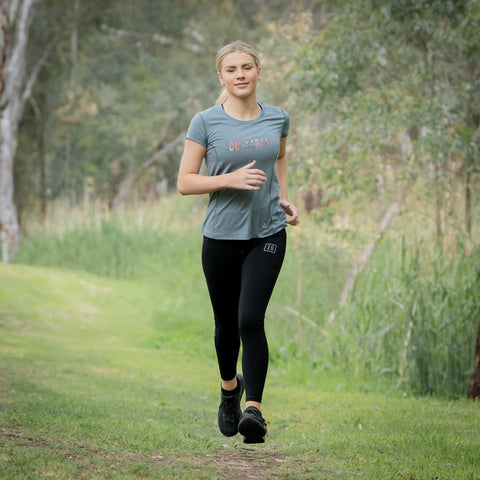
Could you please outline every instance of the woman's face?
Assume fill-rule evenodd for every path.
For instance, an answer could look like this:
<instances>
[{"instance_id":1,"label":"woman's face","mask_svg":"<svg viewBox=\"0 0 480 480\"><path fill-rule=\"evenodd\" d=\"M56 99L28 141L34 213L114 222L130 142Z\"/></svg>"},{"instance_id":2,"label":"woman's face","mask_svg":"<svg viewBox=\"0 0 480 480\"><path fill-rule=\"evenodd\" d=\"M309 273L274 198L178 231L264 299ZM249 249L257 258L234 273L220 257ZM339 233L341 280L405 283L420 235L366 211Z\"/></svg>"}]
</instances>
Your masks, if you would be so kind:
<instances>
[{"instance_id":1,"label":"woman's face","mask_svg":"<svg viewBox=\"0 0 480 480\"><path fill-rule=\"evenodd\" d=\"M255 95L257 82L260 80L260 68L256 66L254 58L249 54L239 51L227 54L223 59L218 75L221 85L225 87L229 96L233 96L239 98L247 98L250 96Z\"/></svg>"}]
</instances>

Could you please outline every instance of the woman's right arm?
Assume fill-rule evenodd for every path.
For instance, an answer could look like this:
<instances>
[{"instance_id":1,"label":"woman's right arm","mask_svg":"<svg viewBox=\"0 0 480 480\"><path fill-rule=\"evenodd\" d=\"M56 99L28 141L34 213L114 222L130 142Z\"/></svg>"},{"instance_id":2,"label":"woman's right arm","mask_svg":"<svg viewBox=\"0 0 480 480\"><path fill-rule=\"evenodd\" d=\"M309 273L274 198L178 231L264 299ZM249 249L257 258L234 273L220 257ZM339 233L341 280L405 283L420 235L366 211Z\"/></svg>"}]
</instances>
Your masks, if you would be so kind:
<instances>
[{"instance_id":1,"label":"woman's right arm","mask_svg":"<svg viewBox=\"0 0 480 480\"><path fill-rule=\"evenodd\" d=\"M209 193L226 188L242 189L247 190L258 190L262 184L266 181L265 173L261 170L253 168L255 164L254 161L239 169L230 173L213 176L201 175L200 173L201 164L206 152L206 148L200 144L192 140L186 139L183 153L178 173L177 186L178 191L183 195Z\"/></svg>"}]
</instances>

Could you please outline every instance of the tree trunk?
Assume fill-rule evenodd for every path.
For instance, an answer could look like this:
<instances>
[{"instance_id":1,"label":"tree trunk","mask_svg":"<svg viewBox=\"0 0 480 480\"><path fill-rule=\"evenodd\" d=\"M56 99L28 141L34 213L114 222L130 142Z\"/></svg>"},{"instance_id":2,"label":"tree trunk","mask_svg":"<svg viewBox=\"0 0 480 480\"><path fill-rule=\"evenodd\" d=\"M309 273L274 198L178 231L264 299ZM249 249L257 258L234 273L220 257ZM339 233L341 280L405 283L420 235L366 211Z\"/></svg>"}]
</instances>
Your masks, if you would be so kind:
<instances>
[{"instance_id":1,"label":"tree trunk","mask_svg":"<svg viewBox=\"0 0 480 480\"><path fill-rule=\"evenodd\" d=\"M478 331L474 356L474 366L467 394L468 398L473 399L480 399L480 322ZM480 317L480 309L479 311L479 319Z\"/></svg>"},{"instance_id":2,"label":"tree trunk","mask_svg":"<svg viewBox=\"0 0 480 480\"><path fill-rule=\"evenodd\" d=\"M8 16L8 9L9 5L7 0L2 0L0 4L0 99L3 95L5 83L4 79L5 73L5 67L7 52L9 27ZM8 190L8 172L4 170L3 162L0 161L0 240L2 248L2 260L8 259L7 240L7 227L3 225L8 219L7 212L3 213L3 205L6 201L5 199L10 198L11 194ZM2 122L3 116L3 106L0 111L0 123Z\"/></svg>"},{"instance_id":3,"label":"tree trunk","mask_svg":"<svg viewBox=\"0 0 480 480\"><path fill-rule=\"evenodd\" d=\"M1 22L1 63L0 68L2 89L0 99L1 116L0 121L0 223L2 250L2 262L8 262L11 253L18 249L19 237L19 228L17 211L14 201L14 185L13 168L18 139L18 126L31 85L29 82L24 90L26 67L26 52L29 28L33 18L34 8L39 0L25 0L13 3L11 9L9 0L1 0L0 6ZM11 28L15 23L15 29Z\"/></svg>"}]
</instances>

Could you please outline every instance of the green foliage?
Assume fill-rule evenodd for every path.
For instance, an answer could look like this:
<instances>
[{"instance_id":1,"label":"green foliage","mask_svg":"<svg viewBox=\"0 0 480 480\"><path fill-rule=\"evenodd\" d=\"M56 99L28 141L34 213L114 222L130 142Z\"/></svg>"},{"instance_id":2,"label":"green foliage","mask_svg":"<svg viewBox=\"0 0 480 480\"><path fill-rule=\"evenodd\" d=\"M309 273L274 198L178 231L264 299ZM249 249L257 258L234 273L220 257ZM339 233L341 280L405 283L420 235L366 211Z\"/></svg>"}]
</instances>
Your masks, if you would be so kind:
<instances>
[{"instance_id":1,"label":"green foliage","mask_svg":"<svg viewBox=\"0 0 480 480\"><path fill-rule=\"evenodd\" d=\"M22 216L37 213L44 198L48 206L60 197L74 206L90 198L111 206L120 189L132 178L130 201L150 199L158 195L158 185L174 187L181 149L176 149L138 177L143 162L186 129L192 114L213 104L219 89L213 58L219 46L238 37L249 41L263 52L260 97L267 102L282 105L290 114L289 158L292 200L313 187L321 187L324 204L341 199L354 199L359 192L379 197L379 210L406 188L428 199L437 199L436 219L460 216L459 207L451 204L468 182L473 192L478 188L478 158L480 146L477 136L480 115L477 99L480 92L479 58L480 6L478 0L456 1L363 0L359 2L213 1L196 0L123 2L78 0L78 11L67 2L41 2L31 33L29 64L32 68L53 37L55 48L41 71L22 122L15 174L18 204Z\"/></svg>"},{"instance_id":2,"label":"green foliage","mask_svg":"<svg viewBox=\"0 0 480 480\"><path fill-rule=\"evenodd\" d=\"M126 2L78 0L71 2L42 1L31 29L29 56L29 65L33 66L53 40L54 50L41 72L33 92L34 102L26 110L22 124L16 175L18 185L32 185L18 190L19 205L32 208L41 196L53 200L66 197L74 206L82 199L86 190L93 191L95 197L111 205L124 179L139 172L143 162L186 129L194 113L213 104L220 89L215 70L215 53L220 46L237 38L242 38L255 44L265 37L265 25L291 10L302 9L301 5L292 6L290 2L235 2L195 0L174 0ZM174 186L180 151L174 151L151 167L138 183L132 186L132 196L138 198L155 191L156 183L166 180L170 187ZM44 186L40 180L39 171L42 164L46 173ZM29 168L33 157L37 168Z\"/></svg>"},{"instance_id":3,"label":"green foliage","mask_svg":"<svg viewBox=\"0 0 480 480\"><path fill-rule=\"evenodd\" d=\"M479 119L475 99L478 95L479 50L471 47L479 44L478 22L480 14L479 1L380 1L344 2L330 6L331 18L320 32L312 32L310 39L298 48L290 77L301 103L321 119L320 148L315 163L320 169L321 177L329 190L349 194L358 189L374 192L376 188L371 178L382 173L382 166L393 167L398 184L391 191L411 184L415 178L432 179L431 191L447 188L452 174L447 167L448 158L460 159L465 172L472 171L472 163L478 164L478 139L474 134L478 127ZM434 176L429 175L433 164L437 172ZM334 175L339 172L350 171L351 175Z\"/></svg>"},{"instance_id":4,"label":"green foliage","mask_svg":"<svg viewBox=\"0 0 480 480\"><path fill-rule=\"evenodd\" d=\"M324 371L356 376L360 388L397 390L401 392L442 397L461 397L465 395L473 364L474 343L480 308L478 249L467 254L467 247L459 240L453 241L450 254L446 255L424 238L419 240L413 235L393 233L382 238L373 257L358 280L349 299L331 321L330 313L338 309L338 301L343 284L355 259L350 244L364 244L368 229L361 231L364 216L353 213L352 225L339 228L325 221L321 224L305 219L301 230L289 230L288 254L269 308L266 325L269 333L272 371L280 372L300 370L303 379ZM201 214L193 199L173 197L154 210L101 218L94 221L77 221L64 230L40 232L25 240L14 262L87 272L111 278L150 282L152 287L168 291L165 310L161 308L153 321L160 327L171 309L183 317L195 319L199 310L210 316L206 289L200 264L201 235L200 230ZM160 334L155 341L159 348L172 342ZM407 226L409 219L401 219ZM368 206L356 206L360 210Z\"/></svg>"},{"instance_id":5,"label":"green foliage","mask_svg":"<svg viewBox=\"0 0 480 480\"><path fill-rule=\"evenodd\" d=\"M467 186L471 200L470 213L478 211L478 143L480 75L480 5L478 1L417 1L305 2L161 1L123 2L80 0L77 13L68 2L42 2L32 30L29 64L33 65L53 36L58 39L35 87L33 99L22 120L16 171L16 189L26 237L16 262L80 270L108 277L135 280L170 279L169 309L181 305L194 282L197 297L206 294L198 266L199 223L202 213L189 202L194 218L180 204L160 203L164 211L142 222L143 212L128 218L108 214L81 222L70 222L69 214L56 216L54 200L64 199L72 206L82 203L85 209L107 210L125 178L136 174L145 159L184 130L194 112L212 105L218 89L213 57L221 44L242 37L264 51L261 98L286 108L292 117L288 151L291 176L291 199L300 205L304 191L321 186L323 207L303 222L302 232L291 234L290 252L271 307L272 361L275 369L291 371L298 362L316 370L354 372L380 388L397 388L402 391L449 396L463 395L470 368L478 297L472 257L464 253L461 223L467 216ZM365 245L376 236L378 217L401 192L413 199L409 209L421 227L414 238L409 234L410 222L402 221L402 236L382 238L374 259L357 283L353 296L331 325L327 318L336 308L344 280ZM133 185L139 199L153 198L157 181L174 185L179 149L160 161ZM32 226L40 198L46 198L56 226L36 234ZM437 222L437 236L429 232L429 218ZM451 256L444 245L450 245L459 255ZM477 248L473 230L470 241ZM159 334L158 345L166 340Z\"/></svg>"}]
</instances>

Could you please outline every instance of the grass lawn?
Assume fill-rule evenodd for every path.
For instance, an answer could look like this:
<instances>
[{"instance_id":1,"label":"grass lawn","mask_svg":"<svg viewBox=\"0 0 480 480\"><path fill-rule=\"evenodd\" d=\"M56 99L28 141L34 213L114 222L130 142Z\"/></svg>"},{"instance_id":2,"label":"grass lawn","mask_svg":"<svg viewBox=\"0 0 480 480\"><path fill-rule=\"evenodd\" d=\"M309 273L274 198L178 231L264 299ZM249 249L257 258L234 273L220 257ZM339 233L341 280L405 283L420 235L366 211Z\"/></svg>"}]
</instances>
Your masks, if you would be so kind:
<instances>
[{"instance_id":1,"label":"grass lawn","mask_svg":"<svg viewBox=\"0 0 480 480\"><path fill-rule=\"evenodd\" d=\"M410 480L451 479L480 480L480 404L431 398L409 398L337 388L344 380L319 375L306 381L293 369L287 371L271 366L263 404L269 430L265 445L245 446L240 437L224 438L216 428L216 411L219 399L219 382L212 340L212 325L207 295L174 295L175 286L159 283L110 280L86 274L17 265L0 265L0 479L50 478L123 479L395 479Z\"/></svg>"}]
</instances>

